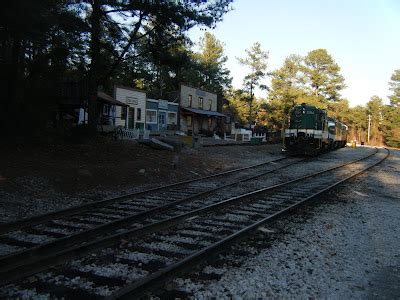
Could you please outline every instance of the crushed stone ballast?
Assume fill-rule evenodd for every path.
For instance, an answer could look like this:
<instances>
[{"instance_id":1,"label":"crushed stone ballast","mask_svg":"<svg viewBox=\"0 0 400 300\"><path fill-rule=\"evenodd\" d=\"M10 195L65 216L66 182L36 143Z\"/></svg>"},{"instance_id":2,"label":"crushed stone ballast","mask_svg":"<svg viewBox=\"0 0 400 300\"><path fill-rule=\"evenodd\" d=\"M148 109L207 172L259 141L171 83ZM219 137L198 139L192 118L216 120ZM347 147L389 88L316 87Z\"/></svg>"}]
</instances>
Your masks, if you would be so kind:
<instances>
[{"instance_id":1,"label":"crushed stone ballast","mask_svg":"<svg viewBox=\"0 0 400 300\"><path fill-rule=\"evenodd\" d=\"M179 214L185 205L197 208L210 203L211 195L220 193L224 194L228 190L233 194L237 193L234 188L241 183L257 179L302 161L302 159L282 158L272 161L222 173L186 183L172 189L163 189L146 193L135 194L122 201L105 206L95 207L90 211L69 215L47 221L37 224L29 226L24 226L18 230L7 232L0 237L0 251L3 255L0 259L0 274L8 274L10 269L29 263L40 260L50 255L56 255L58 251L62 251L69 247L86 243L105 236L114 234L119 231L143 226L151 222L147 220L156 217L165 219L173 215Z\"/></svg>"},{"instance_id":2,"label":"crushed stone ballast","mask_svg":"<svg viewBox=\"0 0 400 300\"><path fill-rule=\"evenodd\" d=\"M73 260L59 267L55 271L39 273L35 278L35 282L40 281L42 286L62 286L65 294L71 295L82 289L87 293L102 296L121 297L126 294L130 295L142 292L160 280L187 266L187 263L193 263L208 256L214 251L229 242L293 208L323 192L372 166L382 159L383 154L379 152L356 160L281 183L218 202L177 215L165 220L148 219L149 224L141 228L133 228L120 233L113 237L108 237L109 244L96 241L70 251L92 253L81 258ZM28 280L12 284L4 288L10 292L30 289L35 285ZM71 286L71 276L78 278ZM93 252L99 246L104 250ZM71 258L66 251L64 259ZM134 242L128 240L135 235ZM127 271L119 273L114 269ZM116 241L120 241L118 245L114 245ZM57 264L63 260L52 262ZM57 277L57 281L52 280Z\"/></svg>"}]
</instances>

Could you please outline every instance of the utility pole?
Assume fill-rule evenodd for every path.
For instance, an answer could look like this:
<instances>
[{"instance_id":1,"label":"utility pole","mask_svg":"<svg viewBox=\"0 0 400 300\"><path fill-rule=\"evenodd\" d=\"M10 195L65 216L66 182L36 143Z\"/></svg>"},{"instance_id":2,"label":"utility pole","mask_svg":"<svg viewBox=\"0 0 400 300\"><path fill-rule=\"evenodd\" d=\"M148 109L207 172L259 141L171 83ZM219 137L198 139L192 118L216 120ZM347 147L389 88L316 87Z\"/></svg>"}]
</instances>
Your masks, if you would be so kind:
<instances>
[{"instance_id":1,"label":"utility pole","mask_svg":"<svg viewBox=\"0 0 400 300\"><path fill-rule=\"evenodd\" d=\"M368 118L368 132L367 141L369 144L370 138L370 134L371 120L371 116L369 113Z\"/></svg>"}]
</instances>

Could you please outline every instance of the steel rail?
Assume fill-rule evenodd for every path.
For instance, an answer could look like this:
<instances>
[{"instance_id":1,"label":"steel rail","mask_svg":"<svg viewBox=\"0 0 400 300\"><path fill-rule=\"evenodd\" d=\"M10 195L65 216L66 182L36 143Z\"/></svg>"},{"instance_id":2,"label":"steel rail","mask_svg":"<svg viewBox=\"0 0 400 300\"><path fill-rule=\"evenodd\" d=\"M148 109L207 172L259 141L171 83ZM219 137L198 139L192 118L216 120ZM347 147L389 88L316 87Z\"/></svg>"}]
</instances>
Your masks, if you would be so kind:
<instances>
[{"instance_id":1,"label":"steel rail","mask_svg":"<svg viewBox=\"0 0 400 300\"><path fill-rule=\"evenodd\" d=\"M335 183L277 212L255 223L240 230L221 240L216 242L209 246L181 260L146 277L115 292L105 299L134 299L131 297L138 297L143 296L143 293L158 286L171 277L178 274L192 266L208 259L212 256L234 243L234 242L244 238L250 234L256 229L264 225L284 216L293 210L309 202L351 179L363 173L384 161L390 155L390 151L386 148L385 148L387 152L385 157L363 169L342 179Z\"/></svg>"},{"instance_id":2,"label":"steel rail","mask_svg":"<svg viewBox=\"0 0 400 300\"><path fill-rule=\"evenodd\" d=\"M181 199L144 211L135 214L118 220L109 222L71 235L30 248L19 251L0 257L0 274L22 265L28 262L31 263L35 260L52 255L57 252L78 243L93 241L93 238L101 238L100 234L104 234L113 230L121 229L122 226L125 226L156 213L164 211L174 206L200 198L234 185L261 177L279 170L293 165L306 160L307 159L299 159L297 161L254 175L231 182L185 198Z\"/></svg>"},{"instance_id":3,"label":"steel rail","mask_svg":"<svg viewBox=\"0 0 400 300\"><path fill-rule=\"evenodd\" d=\"M148 193L182 185L198 181L200 181L237 172L283 160L287 159L287 157L282 157L277 159L261 163L243 167L219 173L169 184L136 192L116 197L105 199L82 205L64 209L32 217L19 220L14 222L4 223L0 224L0 235L8 232L25 228L29 226L35 225L58 218L70 215L84 212L96 207L107 205L125 200L131 197L141 195Z\"/></svg>"},{"instance_id":4,"label":"steel rail","mask_svg":"<svg viewBox=\"0 0 400 300\"><path fill-rule=\"evenodd\" d=\"M145 225L141 227L127 230L80 245L73 246L37 259L33 258L30 262L13 268L11 267L4 270L0 271L0 286L4 285L21 278L32 275L45 270L50 266L64 262L69 259L80 257L91 252L109 247L123 240L155 232L172 226L200 214L208 212L217 208L233 204L246 198L296 182L328 172L366 159L376 154L377 148L375 152L359 159L332 167L318 172L307 175L278 184L266 187L247 193L237 196L200 208L170 218Z\"/></svg>"}]
</instances>

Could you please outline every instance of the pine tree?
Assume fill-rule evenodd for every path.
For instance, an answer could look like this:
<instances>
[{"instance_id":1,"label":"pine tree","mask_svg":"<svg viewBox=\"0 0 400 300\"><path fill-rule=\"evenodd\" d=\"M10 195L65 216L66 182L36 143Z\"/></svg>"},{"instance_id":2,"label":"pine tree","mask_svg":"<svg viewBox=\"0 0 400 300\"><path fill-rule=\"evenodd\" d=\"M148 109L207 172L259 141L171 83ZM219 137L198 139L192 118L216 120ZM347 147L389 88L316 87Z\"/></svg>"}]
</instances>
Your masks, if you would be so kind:
<instances>
[{"instance_id":1,"label":"pine tree","mask_svg":"<svg viewBox=\"0 0 400 300\"><path fill-rule=\"evenodd\" d=\"M244 79L243 84L246 90L249 94L249 124L251 129L253 119L252 113L253 103L254 89L257 87L264 89L268 88L260 82L267 75L266 72L267 65L268 53L263 51L259 42L255 42L250 49L246 49L245 51L247 55L245 58L238 58L239 63L249 68L251 72L247 74Z\"/></svg>"},{"instance_id":2,"label":"pine tree","mask_svg":"<svg viewBox=\"0 0 400 300\"><path fill-rule=\"evenodd\" d=\"M396 69L398 70L395 70L391 77L391 81L389 83L390 89L393 93L393 94L389 96L390 101L391 105L396 107L400 107L400 69Z\"/></svg>"},{"instance_id":3,"label":"pine tree","mask_svg":"<svg viewBox=\"0 0 400 300\"><path fill-rule=\"evenodd\" d=\"M339 101L341 97L340 91L345 88L344 79L342 75L340 75L340 68L339 66L328 53L325 49L317 49L308 53L304 60L305 65L304 68L304 72L307 78L307 82L314 98L322 104L326 104L330 101Z\"/></svg>"},{"instance_id":4,"label":"pine tree","mask_svg":"<svg viewBox=\"0 0 400 300\"><path fill-rule=\"evenodd\" d=\"M389 97L390 101L390 105L384 107L383 130L384 135L386 144L390 146L400 148L400 68L394 71L391 77L391 81L389 83L390 89L393 93Z\"/></svg>"},{"instance_id":5,"label":"pine tree","mask_svg":"<svg viewBox=\"0 0 400 300\"><path fill-rule=\"evenodd\" d=\"M301 73L302 67L301 68L302 58L297 55L291 55L285 59L284 64L281 68L272 72L271 88L269 94L269 102L271 113L270 121L276 126L280 128L285 128L288 122L289 112L294 105L303 102L306 97L306 93L304 87L304 75Z\"/></svg>"},{"instance_id":6,"label":"pine tree","mask_svg":"<svg viewBox=\"0 0 400 300\"><path fill-rule=\"evenodd\" d=\"M370 140L369 138L370 143L379 144L381 144L382 140L382 131L381 133L382 128L383 116L382 112L383 108L383 102L381 98L377 96L372 96L370 100L367 104L367 112L370 117Z\"/></svg>"},{"instance_id":7,"label":"pine tree","mask_svg":"<svg viewBox=\"0 0 400 300\"><path fill-rule=\"evenodd\" d=\"M225 68L225 64L228 58L225 56L223 47L224 47L223 43L218 40L215 36L208 32L206 32L204 36L200 39L199 44L200 52L195 54L195 57L199 62L202 68L202 72L204 80L204 87L209 90L217 93L222 94L223 90L228 88L230 85L232 80L229 74L230 74L229 70Z\"/></svg>"}]
</instances>

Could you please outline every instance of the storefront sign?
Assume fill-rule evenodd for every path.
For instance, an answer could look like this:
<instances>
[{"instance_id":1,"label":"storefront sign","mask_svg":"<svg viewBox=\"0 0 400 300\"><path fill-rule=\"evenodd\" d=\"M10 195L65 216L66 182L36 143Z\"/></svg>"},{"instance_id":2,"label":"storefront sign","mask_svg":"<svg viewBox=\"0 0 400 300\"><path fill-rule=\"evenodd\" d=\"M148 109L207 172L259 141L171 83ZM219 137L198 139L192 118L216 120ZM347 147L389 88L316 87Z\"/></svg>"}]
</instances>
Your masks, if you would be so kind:
<instances>
[{"instance_id":1,"label":"storefront sign","mask_svg":"<svg viewBox=\"0 0 400 300\"><path fill-rule=\"evenodd\" d=\"M166 100L158 100L158 109L168 110L168 101Z\"/></svg>"}]
</instances>

